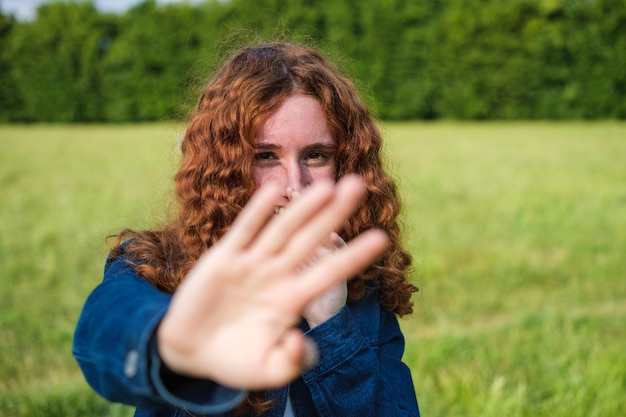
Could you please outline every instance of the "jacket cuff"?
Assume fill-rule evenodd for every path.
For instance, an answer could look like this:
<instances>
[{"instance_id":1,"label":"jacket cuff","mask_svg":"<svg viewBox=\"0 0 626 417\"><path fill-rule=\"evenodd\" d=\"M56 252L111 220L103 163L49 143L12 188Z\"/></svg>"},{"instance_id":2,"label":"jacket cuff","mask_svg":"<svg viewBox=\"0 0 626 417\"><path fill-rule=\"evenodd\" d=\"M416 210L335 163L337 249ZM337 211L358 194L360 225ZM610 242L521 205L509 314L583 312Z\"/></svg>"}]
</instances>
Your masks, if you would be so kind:
<instances>
[{"instance_id":1,"label":"jacket cuff","mask_svg":"<svg viewBox=\"0 0 626 417\"><path fill-rule=\"evenodd\" d=\"M224 412L232 409L242 402L246 395L246 391L232 389L221 385L210 380L181 375L170 370L160 358L156 344L156 336L154 332L149 343L149 356L150 378L155 390L164 401L177 407L184 408L193 413L208 414L214 414Z\"/></svg>"},{"instance_id":2,"label":"jacket cuff","mask_svg":"<svg viewBox=\"0 0 626 417\"><path fill-rule=\"evenodd\" d=\"M344 306L340 311L324 322L312 329L304 333L313 339L317 345L319 352L319 360L316 366L310 370L303 373L302 377L307 383L331 371L352 357L361 350L365 342L360 330L348 306Z\"/></svg>"}]
</instances>

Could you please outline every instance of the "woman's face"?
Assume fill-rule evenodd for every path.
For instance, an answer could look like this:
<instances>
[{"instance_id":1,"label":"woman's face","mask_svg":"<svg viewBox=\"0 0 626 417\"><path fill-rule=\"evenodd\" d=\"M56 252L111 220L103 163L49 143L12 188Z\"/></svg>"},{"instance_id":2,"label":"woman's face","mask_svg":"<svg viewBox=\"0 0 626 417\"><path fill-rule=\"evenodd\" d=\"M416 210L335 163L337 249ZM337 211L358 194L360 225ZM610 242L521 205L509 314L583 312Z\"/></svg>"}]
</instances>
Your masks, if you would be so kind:
<instances>
[{"instance_id":1,"label":"woman's face","mask_svg":"<svg viewBox=\"0 0 626 417\"><path fill-rule=\"evenodd\" d=\"M308 185L320 178L335 180L335 161L338 143L331 133L321 106L315 98L300 94L296 94L286 98L279 107L261 126L254 141L255 157L254 178L259 185L271 182L278 183L283 191L283 203L277 209L281 209Z\"/></svg>"}]
</instances>

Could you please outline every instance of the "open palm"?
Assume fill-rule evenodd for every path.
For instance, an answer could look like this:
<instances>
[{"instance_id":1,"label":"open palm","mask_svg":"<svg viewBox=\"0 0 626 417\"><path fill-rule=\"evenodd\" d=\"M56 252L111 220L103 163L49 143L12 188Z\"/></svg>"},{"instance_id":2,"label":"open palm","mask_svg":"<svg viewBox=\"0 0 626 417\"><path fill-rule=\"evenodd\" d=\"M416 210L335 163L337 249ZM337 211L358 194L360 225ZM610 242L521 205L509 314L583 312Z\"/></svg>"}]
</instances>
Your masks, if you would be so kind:
<instances>
[{"instance_id":1,"label":"open palm","mask_svg":"<svg viewBox=\"0 0 626 417\"><path fill-rule=\"evenodd\" d=\"M333 231L339 228L348 218L364 194L364 185L360 178L348 175L336 184L325 181L315 182L279 216L273 216L275 204L281 193L275 185L263 186L251 199L222 240L203 255L189 273L174 295L171 305L158 330L157 337L160 355L169 368L179 373L210 379L227 386L242 389L260 389L277 387L292 381L304 367L313 365L316 357L314 344L295 327L307 305L334 287L340 286L346 277L353 276L363 269L385 250L387 239L385 233L376 229L362 234L330 256L323 257L307 268L302 268Z\"/></svg>"}]
</instances>

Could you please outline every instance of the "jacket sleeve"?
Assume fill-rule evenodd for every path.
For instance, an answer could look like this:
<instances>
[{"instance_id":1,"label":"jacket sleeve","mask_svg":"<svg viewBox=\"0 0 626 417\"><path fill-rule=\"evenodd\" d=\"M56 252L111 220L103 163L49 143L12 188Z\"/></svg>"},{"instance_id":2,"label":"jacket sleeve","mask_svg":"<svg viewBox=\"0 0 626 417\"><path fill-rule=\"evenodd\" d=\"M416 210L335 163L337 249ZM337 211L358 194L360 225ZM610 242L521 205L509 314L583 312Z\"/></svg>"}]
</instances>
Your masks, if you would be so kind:
<instances>
[{"instance_id":1,"label":"jacket sleeve","mask_svg":"<svg viewBox=\"0 0 626 417\"><path fill-rule=\"evenodd\" d=\"M177 375L167 369L161 361L156 349L155 332L170 303L171 295L161 292L135 273L132 267L122 258L106 261L104 280L89 296L84 306L75 331L73 343L73 353L86 379L95 391L108 400L149 409L183 407L193 412L210 414L222 412L235 406L246 396L245 392L225 388L211 381Z\"/></svg>"},{"instance_id":2,"label":"jacket sleeve","mask_svg":"<svg viewBox=\"0 0 626 417\"><path fill-rule=\"evenodd\" d=\"M343 416L374 417L418 417L419 413L417 401L409 368L402 361L404 346L404 339L395 315L391 312L381 311L376 293L372 290L361 300L344 308L334 316L309 332L318 345L320 356L320 361L317 366L301 376L310 393L310 399L320 417Z\"/></svg>"}]
</instances>

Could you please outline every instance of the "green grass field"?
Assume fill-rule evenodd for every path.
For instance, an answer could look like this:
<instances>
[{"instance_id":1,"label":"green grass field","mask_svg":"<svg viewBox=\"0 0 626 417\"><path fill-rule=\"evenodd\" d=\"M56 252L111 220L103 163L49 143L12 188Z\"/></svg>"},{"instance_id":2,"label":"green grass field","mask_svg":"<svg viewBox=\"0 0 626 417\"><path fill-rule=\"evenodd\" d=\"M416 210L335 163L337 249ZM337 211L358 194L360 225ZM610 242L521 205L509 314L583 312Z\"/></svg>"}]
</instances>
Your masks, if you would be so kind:
<instances>
[{"instance_id":1,"label":"green grass field","mask_svg":"<svg viewBox=\"0 0 626 417\"><path fill-rule=\"evenodd\" d=\"M405 199L404 223L409 246L416 260L415 282L420 286L414 315L401 321L407 340L406 360L412 369L422 413L424 417L509 416L618 417L624 414L626 391L626 124L617 122L577 123L486 123L384 124L389 165ZM86 295L99 282L106 251L104 237L125 227L145 227L156 224L171 206L168 192L176 160L175 144L182 127L166 124L116 126L0 126L0 416L130 416L131 408L106 403L90 391L70 354L73 329Z\"/></svg>"}]
</instances>

